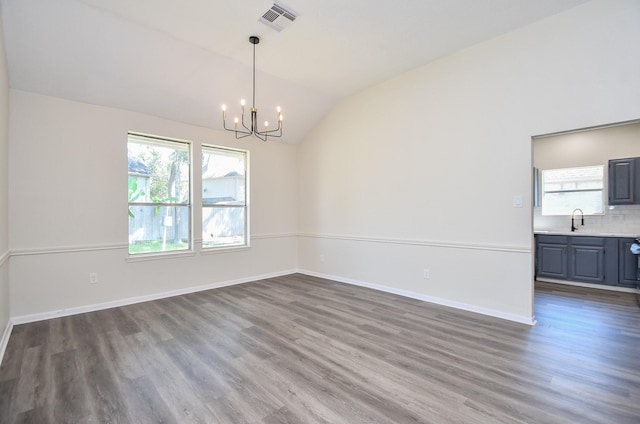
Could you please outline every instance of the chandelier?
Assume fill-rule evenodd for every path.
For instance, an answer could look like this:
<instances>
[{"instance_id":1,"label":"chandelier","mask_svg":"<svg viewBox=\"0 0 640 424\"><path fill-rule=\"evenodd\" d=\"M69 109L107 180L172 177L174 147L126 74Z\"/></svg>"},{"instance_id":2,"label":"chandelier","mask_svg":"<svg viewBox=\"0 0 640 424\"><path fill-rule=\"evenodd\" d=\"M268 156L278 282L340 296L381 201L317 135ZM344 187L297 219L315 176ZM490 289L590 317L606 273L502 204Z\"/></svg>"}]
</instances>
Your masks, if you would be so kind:
<instances>
[{"instance_id":1,"label":"chandelier","mask_svg":"<svg viewBox=\"0 0 640 424\"><path fill-rule=\"evenodd\" d=\"M258 123L257 109L255 105L255 48L260 40L258 36L250 36L249 41L253 46L253 74L252 97L252 105L250 111L250 120L249 125L245 124L245 99L241 99L241 118L235 117L233 128L228 128L226 121L226 105L222 105L222 110L223 126L225 130L234 132L237 140L248 136L253 135L264 141L269 137L282 137L282 122L283 118L280 106L276 108L277 116L277 128L269 130L269 121L264 121L264 129L260 131Z\"/></svg>"}]
</instances>

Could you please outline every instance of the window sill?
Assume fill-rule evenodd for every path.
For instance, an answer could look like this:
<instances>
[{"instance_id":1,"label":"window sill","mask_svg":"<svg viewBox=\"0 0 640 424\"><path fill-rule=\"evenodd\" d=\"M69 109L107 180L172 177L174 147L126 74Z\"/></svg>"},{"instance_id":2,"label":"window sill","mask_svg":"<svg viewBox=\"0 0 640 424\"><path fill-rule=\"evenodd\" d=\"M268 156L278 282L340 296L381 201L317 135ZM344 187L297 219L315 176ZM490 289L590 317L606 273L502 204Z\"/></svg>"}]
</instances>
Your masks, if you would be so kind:
<instances>
[{"instance_id":1,"label":"window sill","mask_svg":"<svg viewBox=\"0 0 640 424\"><path fill-rule=\"evenodd\" d=\"M227 253L233 252L244 251L250 250L251 246L249 245L243 245L241 246L234 246L215 248L203 248L199 251L201 255L207 255Z\"/></svg>"},{"instance_id":2,"label":"window sill","mask_svg":"<svg viewBox=\"0 0 640 424\"><path fill-rule=\"evenodd\" d=\"M188 251L170 252L148 253L133 255L129 255L125 257L125 261L129 263L148 261L161 260L179 258L189 257L193 257L197 254L194 251L190 250Z\"/></svg>"}]
</instances>

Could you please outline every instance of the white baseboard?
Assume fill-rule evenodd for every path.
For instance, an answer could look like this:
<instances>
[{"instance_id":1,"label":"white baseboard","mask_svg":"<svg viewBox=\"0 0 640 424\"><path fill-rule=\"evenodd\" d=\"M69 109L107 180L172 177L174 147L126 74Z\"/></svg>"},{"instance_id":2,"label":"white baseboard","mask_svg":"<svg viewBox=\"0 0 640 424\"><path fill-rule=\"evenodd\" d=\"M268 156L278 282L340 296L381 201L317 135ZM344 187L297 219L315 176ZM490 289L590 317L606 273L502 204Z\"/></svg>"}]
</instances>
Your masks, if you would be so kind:
<instances>
[{"instance_id":1,"label":"white baseboard","mask_svg":"<svg viewBox=\"0 0 640 424\"><path fill-rule=\"evenodd\" d=\"M10 321L14 324L21 324L39 321L107 309L160 299L166 298L207 290L251 282L269 278L278 277L292 274L297 272L297 270L288 270L285 271L249 277L233 280L175 290L151 294L101 303L70 308L40 313L12 317Z\"/></svg>"},{"instance_id":2,"label":"white baseboard","mask_svg":"<svg viewBox=\"0 0 640 424\"><path fill-rule=\"evenodd\" d=\"M0 340L0 364L1 364L4 357L4 353L5 353L12 330L13 326L13 323L11 319L7 322L7 323L6 327L4 331Z\"/></svg>"},{"instance_id":3,"label":"white baseboard","mask_svg":"<svg viewBox=\"0 0 640 424\"><path fill-rule=\"evenodd\" d=\"M427 302L440 305L499 318L532 326L536 324L535 316L530 317L507 313L487 308L480 307L463 303L435 297L382 285L374 284L356 280L304 270L298 270L299 273L349 284L368 288L398 295Z\"/></svg>"},{"instance_id":4,"label":"white baseboard","mask_svg":"<svg viewBox=\"0 0 640 424\"><path fill-rule=\"evenodd\" d=\"M630 287L620 287L603 284L599 284L578 282L565 280L561 280L549 278L537 278L536 281L551 283L556 284L567 285L587 288L591 288L601 290L621 292L632 293L638 293L638 289Z\"/></svg>"}]
</instances>

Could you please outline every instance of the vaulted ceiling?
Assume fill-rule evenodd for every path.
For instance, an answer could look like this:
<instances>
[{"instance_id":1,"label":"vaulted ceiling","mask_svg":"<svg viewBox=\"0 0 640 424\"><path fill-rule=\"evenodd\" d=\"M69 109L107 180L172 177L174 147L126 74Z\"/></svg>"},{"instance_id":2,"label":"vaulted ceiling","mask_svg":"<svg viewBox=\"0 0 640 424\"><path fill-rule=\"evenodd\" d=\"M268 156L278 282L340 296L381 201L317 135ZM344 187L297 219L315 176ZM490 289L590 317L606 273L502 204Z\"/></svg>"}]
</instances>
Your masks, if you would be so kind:
<instances>
[{"instance_id":1,"label":"vaulted ceiling","mask_svg":"<svg viewBox=\"0 0 640 424\"><path fill-rule=\"evenodd\" d=\"M280 33L258 21L274 2L268 0L0 0L11 87L78 101L136 111L196 125L218 129L222 128L220 105L227 103L232 117L241 97L250 100L252 47L248 40L249 35L257 35L262 39L256 50L256 104L263 119L275 119L275 105L282 105L285 125L284 143L299 143L338 100L387 79L452 53L587 2L582 0L285 0L276 2L297 13L298 18Z\"/></svg>"}]
</instances>

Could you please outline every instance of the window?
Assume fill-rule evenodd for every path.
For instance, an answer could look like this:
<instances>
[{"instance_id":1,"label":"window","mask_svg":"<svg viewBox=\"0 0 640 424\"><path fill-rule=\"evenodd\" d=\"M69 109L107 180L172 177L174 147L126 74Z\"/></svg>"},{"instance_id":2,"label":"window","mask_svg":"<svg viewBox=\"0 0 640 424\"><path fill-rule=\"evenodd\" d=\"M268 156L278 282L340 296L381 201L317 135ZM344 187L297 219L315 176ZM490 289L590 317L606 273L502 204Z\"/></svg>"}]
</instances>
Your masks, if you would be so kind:
<instances>
[{"instance_id":1,"label":"window","mask_svg":"<svg viewBox=\"0 0 640 424\"><path fill-rule=\"evenodd\" d=\"M571 215L576 208L580 208L585 214L600 214L604 212L603 205L603 165L593 166L542 170L542 215Z\"/></svg>"},{"instance_id":2,"label":"window","mask_svg":"<svg viewBox=\"0 0 640 424\"><path fill-rule=\"evenodd\" d=\"M191 248L190 191L190 144L182 141L175 141L132 134L128 135L128 194L129 216L129 254L135 254L187 250Z\"/></svg>"},{"instance_id":3,"label":"window","mask_svg":"<svg viewBox=\"0 0 640 424\"><path fill-rule=\"evenodd\" d=\"M202 222L203 248L215 248L248 245L247 167L248 155L246 151L219 148L208 146L202 146Z\"/></svg>"}]
</instances>

